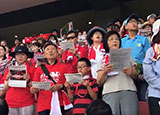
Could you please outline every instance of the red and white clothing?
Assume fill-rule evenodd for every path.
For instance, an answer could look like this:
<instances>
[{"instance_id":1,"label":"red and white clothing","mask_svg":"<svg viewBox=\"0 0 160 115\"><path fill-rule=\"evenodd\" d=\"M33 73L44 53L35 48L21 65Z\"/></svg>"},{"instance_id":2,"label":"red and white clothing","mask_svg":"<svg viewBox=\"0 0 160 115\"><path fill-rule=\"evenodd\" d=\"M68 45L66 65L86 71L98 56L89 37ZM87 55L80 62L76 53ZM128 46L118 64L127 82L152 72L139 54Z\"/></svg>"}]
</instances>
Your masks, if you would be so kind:
<instances>
[{"instance_id":1,"label":"red and white clothing","mask_svg":"<svg viewBox=\"0 0 160 115\"><path fill-rule=\"evenodd\" d=\"M66 66L67 64L68 73L77 73L77 64L78 58L72 53L67 50L65 50L62 55L62 60L65 61ZM79 54L80 58L82 57L86 57L87 59L88 55L88 46L84 45L79 45L78 42L75 46L76 53Z\"/></svg>"},{"instance_id":2,"label":"red and white clothing","mask_svg":"<svg viewBox=\"0 0 160 115\"><path fill-rule=\"evenodd\" d=\"M25 88L9 87L6 93L6 94L5 98L8 104L9 108L19 108L28 106L33 105L34 105L34 98L33 94L30 93L30 88L27 84L27 87ZM35 68L32 64L31 66L28 62L25 63L27 70L27 72L30 76L30 81L32 81L33 77L33 75ZM9 71L9 69L7 68L4 74L4 79L7 80L6 78Z\"/></svg>"},{"instance_id":3,"label":"red and white clothing","mask_svg":"<svg viewBox=\"0 0 160 115\"><path fill-rule=\"evenodd\" d=\"M92 77L96 79L97 79L97 75L98 63L100 63L101 62L103 57L105 53L105 49L103 47L103 43L101 43L97 48L96 50L95 46L92 45L89 50L89 53L88 58L90 61L92 66L91 67Z\"/></svg>"},{"instance_id":4,"label":"red and white clothing","mask_svg":"<svg viewBox=\"0 0 160 115\"><path fill-rule=\"evenodd\" d=\"M77 64L78 58L72 53L67 50L65 50L62 55L62 59L65 63L66 67L67 65L67 71L68 69L67 73L77 73Z\"/></svg>"},{"instance_id":5,"label":"red and white clothing","mask_svg":"<svg viewBox=\"0 0 160 115\"><path fill-rule=\"evenodd\" d=\"M83 57L84 58L88 58L88 55L89 49L87 45L79 45L78 42L75 46L76 51L77 55L78 53L81 59Z\"/></svg>"},{"instance_id":6,"label":"red and white clothing","mask_svg":"<svg viewBox=\"0 0 160 115\"><path fill-rule=\"evenodd\" d=\"M4 76L3 76L6 69L8 65L9 61L8 59L4 59L6 60L1 60L0 63L0 90L3 89L4 83Z\"/></svg>"},{"instance_id":7,"label":"red and white clothing","mask_svg":"<svg viewBox=\"0 0 160 115\"><path fill-rule=\"evenodd\" d=\"M15 46L11 48L11 52L15 52L14 51L17 46Z\"/></svg>"},{"instance_id":8,"label":"red and white clothing","mask_svg":"<svg viewBox=\"0 0 160 115\"><path fill-rule=\"evenodd\" d=\"M66 79L65 78L64 74L66 70L66 69L64 64L58 62L54 65L50 65L46 64L45 65L49 72L51 77L52 77L52 78L56 83L57 84L64 84ZM40 90L39 93L38 97L37 110L39 112L46 110L50 110L51 109L51 105L52 93L50 90ZM54 85L52 81L53 80L48 79L48 76L46 76L41 68L42 67L38 67L35 72L34 75L33 81L48 82L50 82L52 87ZM60 106L63 106L64 105L63 100L63 95L61 90L58 91L58 96L60 104Z\"/></svg>"}]
</instances>

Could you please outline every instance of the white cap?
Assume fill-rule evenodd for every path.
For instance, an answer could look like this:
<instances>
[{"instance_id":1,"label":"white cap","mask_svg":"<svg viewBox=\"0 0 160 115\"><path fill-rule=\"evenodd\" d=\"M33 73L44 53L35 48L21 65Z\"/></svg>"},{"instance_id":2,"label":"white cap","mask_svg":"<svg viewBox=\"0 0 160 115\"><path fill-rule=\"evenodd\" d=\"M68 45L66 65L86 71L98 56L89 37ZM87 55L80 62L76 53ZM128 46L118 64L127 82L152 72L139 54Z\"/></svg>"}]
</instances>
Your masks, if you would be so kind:
<instances>
[{"instance_id":1,"label":"white cap","mask_svg":"<svg viewBox=\"0 0 160 115\"><path fill-rule=\"evenodd\" d=\"M152 30L153 34L151 38L151 42L152 41L154 36L157 35L160 30L160 19L156 20L153 24L153 26Z\"/></svg>"},{"instance_id":2,"label":"white cap","mask_svg":"<svg viewBox=\"0 0 160 115\"><path fill-rule=\"evenodd\" d=\"M147 20L149 20L149 18L153 16L154 17L156 18L156 14L153 13L147 16Z\"/></svg>"}]
</instances>

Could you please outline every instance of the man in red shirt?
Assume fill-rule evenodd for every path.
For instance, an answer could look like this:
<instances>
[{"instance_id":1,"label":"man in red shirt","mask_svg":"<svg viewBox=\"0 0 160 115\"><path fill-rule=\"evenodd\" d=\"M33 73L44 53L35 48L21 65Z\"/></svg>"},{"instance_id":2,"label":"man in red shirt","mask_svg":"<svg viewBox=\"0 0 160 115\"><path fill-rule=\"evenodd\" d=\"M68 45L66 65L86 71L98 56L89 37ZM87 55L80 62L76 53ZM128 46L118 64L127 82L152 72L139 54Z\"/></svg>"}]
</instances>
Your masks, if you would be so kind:
<instances>
[{"instance_id":1,"label":"man in red shirt","mask_svg":"<svg viewBox=\"0 0 160 115\"><path fill-rule=\"evenodd\" d=\"M41 67L38 67L35 72L34 75L33 81L44 82L49 82L51 83L51 87L50 90L41 90L37 88L33 87L30 88L31 93L38 93L38 97L37 110L39 114L48 115L50 114L51 110L52 109L58 109L57 108L57 107L53 101L53 108L52 107L51 109L52 104L51 102L53 97L53 92L58 92L58 97L55 98L58 98L59 108L61 108L62 115L64 114L64 105L65 107L64 100L65 100L64 97L62 89L63 89L63 85L65 81L64 73L66 73L66 70L65 65L57 61L58 52L57 50L57 46L51 42L47 42L44 46L43 48L44 52L44 56L47 60L47 64L45 64L45 66L47 69L50 75L51 79L45 74ZM53 83L53 79L56 83L56 84ZM56 115L56 113L54 114Z\"/></svg>"},{"instance_id":2,"label":"man in red shirt","mask_svg":"<svg viewBox=\"0 0 160 115\"><path fill-rule=\"evenodd\" d=\"M78 59L82 57L86 57L87 59L88 55L88 46L86 45L81 45L77 42L78 38L78 32L76 31L71 30L71 32L70 30L67 34L67 38L66 36L67 41L73 41L75 48L76 49L69 49L64 51L62 55L62 59L65 64L66 64L69 71L67 72L70 73L76 73L77 71L76 66L77 68L77 63Z\"/></svg>"}]
</instances>

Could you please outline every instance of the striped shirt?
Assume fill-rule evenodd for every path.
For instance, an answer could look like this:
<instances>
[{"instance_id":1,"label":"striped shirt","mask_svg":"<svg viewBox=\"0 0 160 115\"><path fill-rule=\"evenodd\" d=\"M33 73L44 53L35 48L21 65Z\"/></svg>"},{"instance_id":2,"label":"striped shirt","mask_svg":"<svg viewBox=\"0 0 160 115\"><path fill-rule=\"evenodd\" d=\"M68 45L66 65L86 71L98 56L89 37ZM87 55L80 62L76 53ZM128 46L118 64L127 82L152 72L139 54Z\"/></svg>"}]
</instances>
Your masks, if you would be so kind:
<instances>
[{"instance_id":1,"label":"striped shirt","mask_svg":"<svg viewBox=\"0 0 160 115\"><path fill-rule=\"evenodd\" d=\"M71 92L74 97L74 104L73 102L74 106L73 111L73 115L84 115L85 111L89 104L93 101L89 94L88 90L87 90L86 86L85 86L81 84L73 84L71 87ZM86 79L88 80L89 85L92 89L94 92L98 93L98 85L96 79L90 78Z\"/></svg>"}]
</instances>

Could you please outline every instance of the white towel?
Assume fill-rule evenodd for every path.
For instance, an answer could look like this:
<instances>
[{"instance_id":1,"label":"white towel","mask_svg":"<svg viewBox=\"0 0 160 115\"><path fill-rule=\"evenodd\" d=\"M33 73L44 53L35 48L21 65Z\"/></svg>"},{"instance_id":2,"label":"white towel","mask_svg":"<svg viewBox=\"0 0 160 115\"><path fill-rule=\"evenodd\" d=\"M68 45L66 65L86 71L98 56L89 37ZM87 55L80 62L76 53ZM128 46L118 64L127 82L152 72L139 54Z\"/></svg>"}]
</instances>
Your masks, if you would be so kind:
<instances>
[{"instance_id":1,"label":"white towel","mask_svg":"<svg viewBox=\"0 0 160 115\"><path fill-rule=\"evenodd\" d=\"M59 101L58 96L58 91L54 91L56 92L52 92L52 96L51 105L50 115L62 115Z\"/></svg>"}]
</instances>

